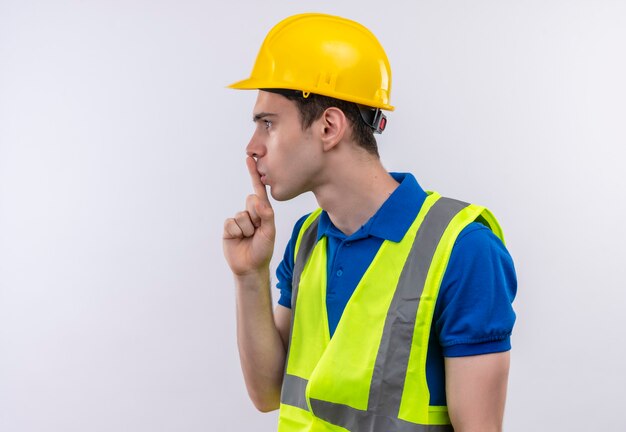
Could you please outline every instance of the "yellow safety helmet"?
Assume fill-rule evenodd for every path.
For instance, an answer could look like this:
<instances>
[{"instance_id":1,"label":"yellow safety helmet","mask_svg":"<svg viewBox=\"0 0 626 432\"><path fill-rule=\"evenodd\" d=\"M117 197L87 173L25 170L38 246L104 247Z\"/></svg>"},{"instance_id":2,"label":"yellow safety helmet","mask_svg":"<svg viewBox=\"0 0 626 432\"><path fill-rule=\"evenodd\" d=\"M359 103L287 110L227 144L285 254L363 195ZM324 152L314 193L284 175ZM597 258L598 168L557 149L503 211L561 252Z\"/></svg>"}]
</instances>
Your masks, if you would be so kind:
<instances>
[{"instance_id":1,"label":"yellow safety helmet","mask_svg":"<svg viewBox=\"0 0 626 432\"><path fill-rule=\"evenodd\" d=\"M267 35L260 49L250 77L228 86L235 89L289 89L302 91L305 98L310 92L352 102L370 107L388 110L395 109L388 103L391 87L391 69L385 52L375 36L361 24L341 17L315 13L306 13L288 17L276 25Z\"/></svg>"}]
</instances>

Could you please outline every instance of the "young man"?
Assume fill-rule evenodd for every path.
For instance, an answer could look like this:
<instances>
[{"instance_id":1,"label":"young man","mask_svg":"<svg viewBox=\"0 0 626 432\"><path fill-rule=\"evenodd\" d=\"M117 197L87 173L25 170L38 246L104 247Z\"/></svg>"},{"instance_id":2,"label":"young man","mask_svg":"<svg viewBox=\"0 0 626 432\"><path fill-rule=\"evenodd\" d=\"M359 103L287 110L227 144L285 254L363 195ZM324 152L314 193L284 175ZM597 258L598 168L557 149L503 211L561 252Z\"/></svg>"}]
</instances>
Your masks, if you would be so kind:
<instances>
[{"instance_id":1,"label":"young man","mask_svg":"<svg viewBox=\"0 0 626 432\"><path fill-rule=\"evenodd\" d=\"M391 70L386 55L375 37L362 25L342 18L318 14L304 14L287 18L271 30L263 43L250 78L231 85L235 88L260 90L253 113L256 129L247 147L247 165L255 192L246 199L245 210L226 220L224 228L224 254L235 277L239 352L249 396L260 411L280 410L279 431L501 431L509 364L510 336L515 318L511 305L516 291L515 272L497 221L487 209L425 192L411 174L390 174L381 165L373 133L383 131L386 121L381 109L392 110L389 100ZM287 200L311 190L321 207L298 221L277 273L281 299L272 312L269 265L274 250L275 226L267 186L274 200Z\"/></svg>"}]
</instances>

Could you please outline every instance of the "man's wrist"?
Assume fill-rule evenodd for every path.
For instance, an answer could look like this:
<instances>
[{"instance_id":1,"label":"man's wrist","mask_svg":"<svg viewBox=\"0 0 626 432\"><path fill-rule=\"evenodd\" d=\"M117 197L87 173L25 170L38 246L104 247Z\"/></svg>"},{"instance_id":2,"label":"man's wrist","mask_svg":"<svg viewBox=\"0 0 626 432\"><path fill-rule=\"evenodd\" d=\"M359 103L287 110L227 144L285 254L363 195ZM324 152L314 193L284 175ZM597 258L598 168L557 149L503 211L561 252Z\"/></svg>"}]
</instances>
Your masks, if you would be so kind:
<instances>
[{"instance_id":1,"label":"man's wrist","mask_svg":"<svg viewBox=\"0 0 626 432\"><path fill-rule=\"evenodd\" d=\"M243 289L261 289L267 287L269 284L270 275L270 271L269 266L263 268L251 271L241 274L234 274L235 282L237 287Z\"/></svg>"}]
</instances>

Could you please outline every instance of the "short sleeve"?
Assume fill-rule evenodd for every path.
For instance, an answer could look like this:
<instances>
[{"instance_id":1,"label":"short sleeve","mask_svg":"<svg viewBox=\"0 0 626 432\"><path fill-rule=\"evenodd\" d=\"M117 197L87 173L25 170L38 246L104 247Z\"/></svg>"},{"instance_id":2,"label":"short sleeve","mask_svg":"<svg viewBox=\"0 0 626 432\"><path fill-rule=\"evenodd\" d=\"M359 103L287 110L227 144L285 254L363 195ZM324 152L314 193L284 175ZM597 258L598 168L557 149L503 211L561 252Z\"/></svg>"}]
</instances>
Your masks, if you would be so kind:
<instances>
[{"instance_id":1,"label":"short sleeve","mask_svg":"<svg viewBox=\"0 0 626 432\"><path fill-rule=\"evenodd\" d=\"M516 317L512 306L517 290L517 280L512 258L501 240L488 228L480 223L474 222L467 226L460 234L453 248L447 269L443 278L433 317L433 324L445 357L458 357L506 351L510 349L510 337Z\"/></svg>"},{"instance_id":2,"label":"short sleeve","mask_svg":"<svg viewBox=\"0 0 626 432\"><path fill-rule=\"evenodd\" d=\"M277 282L277 287L280 291L280 296L278 302L278 304L291 309L292 278L293 274L295 245L301 228L308 216L308 214L298 220L295 225L290 239L285 249L283 258L276 270Z\"/></svg>"}]
</instances>

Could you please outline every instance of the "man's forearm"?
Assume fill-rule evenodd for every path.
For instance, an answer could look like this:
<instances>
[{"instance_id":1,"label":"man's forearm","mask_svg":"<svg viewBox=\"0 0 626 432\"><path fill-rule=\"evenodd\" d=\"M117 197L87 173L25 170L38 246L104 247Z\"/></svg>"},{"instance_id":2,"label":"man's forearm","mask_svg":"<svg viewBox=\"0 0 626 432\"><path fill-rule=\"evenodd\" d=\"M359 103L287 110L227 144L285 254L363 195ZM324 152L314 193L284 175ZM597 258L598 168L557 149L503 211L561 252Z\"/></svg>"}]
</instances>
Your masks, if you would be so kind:
<instances>
[{"instance_id":1,"label":"man's forearm","mask_svg":"<svg viewBox=\"0 0 626 432\"><path fill-rule=\"evenodd\" d=\"M261 274L235 278L237 311L237 336L240 359L244 377L249 395L257 409L265 412L279 408L280 395L286 352L278 330L275 325L269 286L269 268Z\"/></svg>"}]
</instances>

